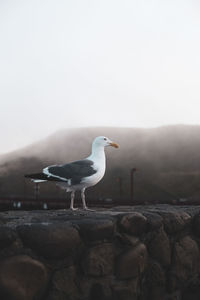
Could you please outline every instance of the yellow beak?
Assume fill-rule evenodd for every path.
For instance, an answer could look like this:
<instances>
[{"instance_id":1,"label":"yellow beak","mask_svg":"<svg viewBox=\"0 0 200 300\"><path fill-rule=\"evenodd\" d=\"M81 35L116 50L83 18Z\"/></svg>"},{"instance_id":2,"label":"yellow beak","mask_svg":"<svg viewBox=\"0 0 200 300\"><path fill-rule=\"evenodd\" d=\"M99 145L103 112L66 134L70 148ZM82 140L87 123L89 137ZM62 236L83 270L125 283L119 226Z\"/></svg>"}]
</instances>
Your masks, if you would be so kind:
<instances>
[{"instance_id":1,"label":"yellow beak","mask_svg":"<svg viewBox=\"0 0 200 300\"><path fill-rule=\"evenodd\" d=\"M112 142L111 144L110 142L110 146L117 148L119 148L119 145L116 143Z\"/></svg>"}]
</instances>

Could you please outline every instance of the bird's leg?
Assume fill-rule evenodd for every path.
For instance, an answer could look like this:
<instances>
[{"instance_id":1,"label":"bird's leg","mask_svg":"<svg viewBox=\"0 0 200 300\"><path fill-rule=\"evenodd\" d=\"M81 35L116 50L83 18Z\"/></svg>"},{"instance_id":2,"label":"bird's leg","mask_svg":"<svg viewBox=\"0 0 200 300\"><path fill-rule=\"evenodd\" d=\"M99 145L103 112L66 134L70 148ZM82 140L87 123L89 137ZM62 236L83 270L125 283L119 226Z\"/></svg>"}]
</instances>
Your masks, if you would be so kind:
<instances>
[{"instance_id":1,"label":"bird's leg","mask_svg":"<svg viewBox=\"0 0 200 300\"><path fill-rule=\"evenodd\" d=\"M86 204L85 197L85 189L84 187L81 191L81 196L83 207L83 209L87 210L88 208Z\"/></svg>"},{"instance_id":2,"label":"bird's leg","mask_svg":"<svg viewBox=\"0 0 200 300\"><path fill-rule=\"evenodd\" d=\"M71 193L71 198L70 209L73 210L77 210L77 208L74 208L74 203L75 193L73 190Z\"/></svg>"},{"instance_id":3,"label":"bird's leg","mask_svg":"<svg viewBox=\"0 0 200 300\"><path fill-rule=\"evenodd\" d=\"M93 211L95 211L90 209L89 209L86 204L85 197L85 189L84 187L81 191L81 196L83 207L84 210Z\"/></svg>"}]
</instances>

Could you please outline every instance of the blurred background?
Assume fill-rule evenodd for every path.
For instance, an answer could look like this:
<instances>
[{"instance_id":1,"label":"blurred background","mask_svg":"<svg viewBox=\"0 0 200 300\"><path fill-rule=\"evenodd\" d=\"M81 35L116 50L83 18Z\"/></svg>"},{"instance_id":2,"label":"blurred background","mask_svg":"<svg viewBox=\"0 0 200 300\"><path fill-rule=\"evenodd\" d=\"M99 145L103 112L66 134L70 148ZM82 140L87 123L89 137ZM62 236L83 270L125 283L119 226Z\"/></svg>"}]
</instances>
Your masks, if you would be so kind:
<instances>
[{"instance_id":1,"label":"blurred background","mask_svg":"<svg viewBox=\"0 0 200 300\"><path fill-rule=\"evenodd\" d=\"M93 205L115 205L138 204L161 203L184 204L200 204L200 126L178 125L172 125L151 129L125 128L92 128L68 129L59 131L45 139L19 150L0 156L0 191L1 199L12 203L21 201L24 202L31 201L33 206L38 205L38 201L42 203L51 202L53 206L66 206L69 202L70 197L53 182L47 183L35 184L26 178L24 178L24 174L37 172L41 172L44 167L53 164L66 163L86 157L90 154L92 141L94 137L103 134L111 138L120 144L120 149L106 148L107 164L106 173L102 181L95 186L88 189L86 193L88 202ZM77 192L77 197L79 200L80 196Z\"/></svg>"}]
</instances>

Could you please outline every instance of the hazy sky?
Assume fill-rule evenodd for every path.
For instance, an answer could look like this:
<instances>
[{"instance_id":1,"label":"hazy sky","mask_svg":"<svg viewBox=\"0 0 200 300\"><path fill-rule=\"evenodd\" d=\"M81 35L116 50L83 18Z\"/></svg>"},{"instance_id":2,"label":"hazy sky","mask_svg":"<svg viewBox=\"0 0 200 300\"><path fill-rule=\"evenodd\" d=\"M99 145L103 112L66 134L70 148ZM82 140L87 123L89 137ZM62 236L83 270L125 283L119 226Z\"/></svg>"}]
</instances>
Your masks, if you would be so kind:
<instances>
[{"instance_id":1,"label":"hazy sky","mask_svg":"<svg viewBox=\"0 0 200 300\"><path fill-rule=\"evenodd\" d=\"M85 126L126 126L149 127L177 123L200 124L200 5L198 0L90 0L17 0L0 0L0 122L1 144L0 153L12 150L30 143L56 131L62 128Z\"/></svg>"}]
</instances>

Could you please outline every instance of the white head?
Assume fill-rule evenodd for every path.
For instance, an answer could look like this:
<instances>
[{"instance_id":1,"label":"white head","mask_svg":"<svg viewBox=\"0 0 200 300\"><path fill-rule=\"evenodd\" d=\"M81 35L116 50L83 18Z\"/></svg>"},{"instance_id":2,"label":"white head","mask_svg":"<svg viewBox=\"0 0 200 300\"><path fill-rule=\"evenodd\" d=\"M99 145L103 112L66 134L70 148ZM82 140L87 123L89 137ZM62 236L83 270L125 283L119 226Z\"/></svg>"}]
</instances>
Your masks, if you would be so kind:
<instances>
[{"instance_id":1,"label":"white head","mask_svg":"<svg viewBox=\"0 0 200 300\"><path fill-rule=\"evenodd\" d=\"M96 137L93 142L93 146L103 147L110 146L117 148L119 148L119 145L112 141L108 138L104 136L98 136L100 137Z\"/></svg>"}]
</instances>

